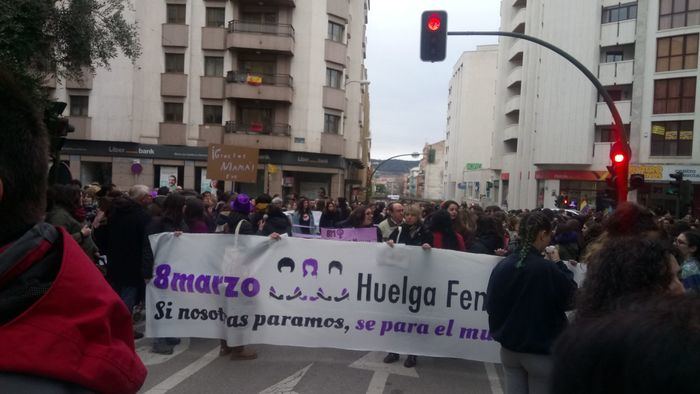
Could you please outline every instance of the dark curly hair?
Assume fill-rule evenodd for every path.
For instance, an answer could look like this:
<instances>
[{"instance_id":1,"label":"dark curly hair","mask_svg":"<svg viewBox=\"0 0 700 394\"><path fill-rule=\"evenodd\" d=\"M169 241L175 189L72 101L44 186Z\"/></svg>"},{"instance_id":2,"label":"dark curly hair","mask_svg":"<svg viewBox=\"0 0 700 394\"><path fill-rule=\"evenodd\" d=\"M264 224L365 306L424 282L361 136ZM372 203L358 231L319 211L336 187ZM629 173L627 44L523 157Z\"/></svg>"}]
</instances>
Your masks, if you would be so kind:
<instances>
[{"instance_id":1,"label":"dark curly hair","mask_svg":"<svg viewBox=\"0 0 700 394\"><path fill-rule=\"evenodd\" d=\"M627 202L619 205L603 224L604 228L608 235L613 237L618 236L626 236L651 232L655 232L660 230L655 220L654 214L646 208L634 203Z\"/></svg>"},{"instance_id":2,"label":"dark curly hair","mask_svg":"<svg viewBox=\"0 0 700 394\"><path fill-rule=\"evenodd\" d=\"M588 270L585 280L577 298L577 318L596 317L618 308L622 299L632 296L648 297L657 294L665 293L672 281L674 273L669 264L669 260L673 253L672 247L669 242L635 236L615 237L607 239L598 252L593 255L588 263Z\"/></svg>"},{"instance_id":3,"label":"dark curly hair","mask_svg":"<svg viewBox=\"0 0 700 394\"><path fill-rule=\"evenodd\" d=\"M529 251L536 239L538 233L542 231L552 232L552 223L546 213L542 212L533 212L525 215L522 218L519 225L519 238L521 243L519 246L519 259L516 265L517 268L521 268L526 257Z\"/></svg>"}]
</instances>

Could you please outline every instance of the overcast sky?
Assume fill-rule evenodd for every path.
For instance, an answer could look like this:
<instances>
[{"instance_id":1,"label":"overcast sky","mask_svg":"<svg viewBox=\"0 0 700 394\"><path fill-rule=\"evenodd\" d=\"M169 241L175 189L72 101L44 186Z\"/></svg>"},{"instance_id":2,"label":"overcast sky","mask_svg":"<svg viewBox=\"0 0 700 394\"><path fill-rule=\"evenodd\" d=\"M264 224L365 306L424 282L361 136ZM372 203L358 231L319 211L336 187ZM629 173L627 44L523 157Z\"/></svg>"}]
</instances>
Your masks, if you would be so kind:
<instances>
[{"instance_id":1,"label":"overcast sky","mask_svg":"<svg viewBox=\"0 0 700 394\"><path fill-rule=\"evenodd\" d=\"M447 99L448 87L453 67L462 52L475 50L477 45L497 43L497 37L448 37L446 61L436 63L422 62L419 57L420 21L422 10L447 10L449 31L470 30L499 30L500 0L371 0L367 29L367 56L366 63L369 78L372 144L371 157L375 159L385 159L394 155L421 151L424 144L437 142L445 138Z\"/></svg>"}]
</instances>

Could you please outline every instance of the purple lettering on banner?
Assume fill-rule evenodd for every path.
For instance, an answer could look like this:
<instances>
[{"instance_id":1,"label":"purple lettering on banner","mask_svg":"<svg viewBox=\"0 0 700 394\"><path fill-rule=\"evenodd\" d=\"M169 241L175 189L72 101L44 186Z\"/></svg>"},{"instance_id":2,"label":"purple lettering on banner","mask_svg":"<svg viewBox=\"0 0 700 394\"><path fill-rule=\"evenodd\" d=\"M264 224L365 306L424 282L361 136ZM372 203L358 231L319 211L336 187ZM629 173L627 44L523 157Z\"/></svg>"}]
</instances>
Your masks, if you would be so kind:
<instances>
[{"instance_id":1,"label":"purple lettering on banner","mask_svg":"<svg viewBox=\"0 0 700 394\"><path fill-rule=\"evenodd\" d=\"M376 227L370 227L368 228L356 228L334 229L322 229L321 233L323 239L327 239L352 242L376 242L377 238Z\"/></svg>"}]
</instances>

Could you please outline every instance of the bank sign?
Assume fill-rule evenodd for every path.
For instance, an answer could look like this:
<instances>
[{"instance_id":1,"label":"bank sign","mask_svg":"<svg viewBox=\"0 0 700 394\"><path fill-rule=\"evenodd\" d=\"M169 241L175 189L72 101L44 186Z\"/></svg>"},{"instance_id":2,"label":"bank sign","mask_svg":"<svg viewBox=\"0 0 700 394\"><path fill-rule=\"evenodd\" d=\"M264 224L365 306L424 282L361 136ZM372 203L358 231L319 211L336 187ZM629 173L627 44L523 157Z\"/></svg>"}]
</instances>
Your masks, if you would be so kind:
<instances>
[{"instance_id":1,"label":"bank sign","mask_svg":"<svg viewBox=\"0 0 700 394\"><path fill-rule=\"evenodd\" d=\"M700 166L668 165L630 165L629 174L643 174L646 181L660 181L671 180L670 175L679 171L684 174L684 179L694 182L700 183Z\"/></svg>"}]
</instances>

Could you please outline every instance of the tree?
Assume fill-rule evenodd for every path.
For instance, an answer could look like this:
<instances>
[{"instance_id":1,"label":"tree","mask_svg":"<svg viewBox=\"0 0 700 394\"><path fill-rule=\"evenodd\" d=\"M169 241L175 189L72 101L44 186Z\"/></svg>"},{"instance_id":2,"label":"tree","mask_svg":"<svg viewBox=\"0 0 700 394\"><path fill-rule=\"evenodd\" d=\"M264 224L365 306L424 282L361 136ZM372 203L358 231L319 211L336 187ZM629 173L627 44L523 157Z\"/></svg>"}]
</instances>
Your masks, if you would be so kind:
<instances>
[{"instance_id":1,"label":"tree","mask_svg":"<svg viewBox=\"0 0 700 394\"><path fill-rule=\"evenodd\" d=\"M0 0L0 64L14 73L18 78L37 98L41 97L41 82L47 75L54 75L81 80L83 67L93 72L98 67L109 67L109 61L118 55L119 51L133 61L140 55L141 48L138 39L136 24L128 22L124 14L131 5L130 0Z\"/></svg>"}]
</instances>

